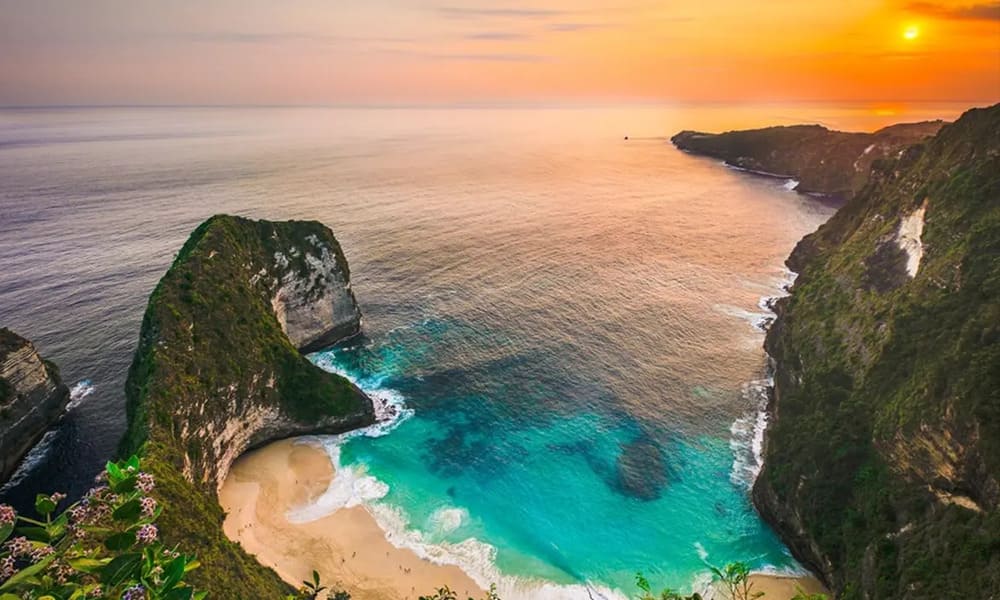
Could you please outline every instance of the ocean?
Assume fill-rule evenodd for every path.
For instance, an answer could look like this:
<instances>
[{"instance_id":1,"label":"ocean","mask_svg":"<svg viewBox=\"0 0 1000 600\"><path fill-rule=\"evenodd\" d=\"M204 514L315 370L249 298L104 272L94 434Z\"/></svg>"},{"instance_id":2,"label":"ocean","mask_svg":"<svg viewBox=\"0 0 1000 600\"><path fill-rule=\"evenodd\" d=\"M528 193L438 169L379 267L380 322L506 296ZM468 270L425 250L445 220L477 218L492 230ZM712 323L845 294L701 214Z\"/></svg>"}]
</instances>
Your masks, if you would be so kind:
<instances>
[{"instance_id":1,"label":"ocean","mask_svg":"<svg viewBox=\"0 0 1000 600\"><path fill-rule=\"evenodd\" d=\"M70 411L0 492L0 499L25 506L37 491L82 492L115 449L124 427L123 386L148 295L193 227L215 212L274 219L316 219L332 227L346 252L364 319L364 335L311 359L404 408L402 419L369 432L322 439L340 470L332 492L294 516L306 520L345 505L366 504L395 541L437 561L458 564L482 581L497 582L509 596L578 598L633 590L634 574L642 570L655 585L692 590L706 578L707 566L741 559L757 569L801 569L752 508L748 491L759 468L767 371L762 344L768 297L780 295L793 276L782 265L796 241L832 215L833 205L793 192L788 181L753 176L674 149L667 138L681 129L715 130L807 122L863 131L904 120L957 116L962 107L920 106L895 115L859 106L637 106L389 108L64 108L0 110L0 323L33 340L74 389Z\"/></svg>"}]
</instances>

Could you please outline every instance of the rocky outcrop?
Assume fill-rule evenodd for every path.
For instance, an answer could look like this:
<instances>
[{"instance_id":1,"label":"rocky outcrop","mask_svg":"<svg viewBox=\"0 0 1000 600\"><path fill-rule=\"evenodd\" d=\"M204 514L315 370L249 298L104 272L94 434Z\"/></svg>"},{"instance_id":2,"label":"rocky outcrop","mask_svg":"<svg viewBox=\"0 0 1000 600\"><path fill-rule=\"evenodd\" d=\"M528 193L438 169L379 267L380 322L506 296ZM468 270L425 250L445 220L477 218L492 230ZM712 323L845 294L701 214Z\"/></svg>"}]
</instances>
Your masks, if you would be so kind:
<instances>
[{"instance_id":1,"label":"rocky outcrop","mask_svg":"<svg viewBox=\"0 0 1000 600\"><path fill-rule=\"evenodd\" d=\"M40 357L34 346L27 340L5 328L0 328L0 482L6 481L10 476L23 456L61 415L69 399L69 390L61 381L55 367Z\"/></svg>"},{"instance_id":2,"label":"rocky outcrop","mask_svg":"<svg viewBox=\"0 0 1000 600\"><path fill-rule=\"evenodd\" d=\"M307 235L305 248L290 247L288 256L278 250L274 255L275 267L283 269L278 283L272 292L272 307L279 322L292 343L305 352L321 349L358 333L361 326L361 314L350 286L348 267L341 251L334 241L321 242L317 235ZM287 267L299 257L308 268L291 269Z\"/></svg>"},{"instance_id":3,"label":"rocky outcrop","mask_svg":"<svg viewBox=\"0 0 1000 600\"><path fill-rule=\"evenodd\" d=\"M890 126L872 133L856 133L833 131L818 125L785 126L714 134L694 131L683 131L670 138L676 147L685 151L721 159L731 166L764 175L797 180L796 190L805 193L847 199L862 189L867 182L873 164L879 160L896 158L902 150L938 132L944 122L934 121Z\"/></svg>"},{"instance_id":4,"label":"rocky outcrop","mask_svg":"<svg viewBox=\"0 0 1000 600\"><path fill-rule=\"evenodd\" d=\"M315 367L301 353L358 333L361 316L351 289L349 267L332 232L320 223L255 221L231 216L216 216L197 227L150 298L126 388L129 427L122 443L122 454L144 451L144 464L157 476L165 534L199 556L205 566L194 575L197 585L220 597L282 597L286 585L223 537L216 493L234 460L248 449L289 436L317 433L339 433L374 423L372 400L346 379Z\"/></svg>"},{"instance_id":5,"label":"rocky outcrop","mask_svg":"<svg viewBox=\"0 0 1000 600\"><path fill-rule=\"evenodd\" d=\"M753 489L754 504L799 559L823 578L842 599L1000 598L1000 348L1000 105L971 111L927 141L907 148L897 157L874 162L868 183L821 228L798 243L787 264L799 274L790 296L776 303L777 318L767 335L766 348L776 363L763 469Z\"/></svg>"}]
</instances>

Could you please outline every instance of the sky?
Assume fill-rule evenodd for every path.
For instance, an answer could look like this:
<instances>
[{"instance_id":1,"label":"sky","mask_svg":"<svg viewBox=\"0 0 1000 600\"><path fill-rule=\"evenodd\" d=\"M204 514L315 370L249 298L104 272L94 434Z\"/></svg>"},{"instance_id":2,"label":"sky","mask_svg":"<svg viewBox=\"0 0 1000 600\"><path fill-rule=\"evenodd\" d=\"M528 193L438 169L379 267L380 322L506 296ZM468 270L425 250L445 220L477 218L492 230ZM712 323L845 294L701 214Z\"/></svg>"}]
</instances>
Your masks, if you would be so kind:
<instances>
[{"instance_id":1,"label":"sky","mask_svg":"<svg viewBox=\"0 0 1000 600\"><path fill-rule=\"evenodd\" d=\"M947 101L986 103L1000 101L1000 1L971 0L199 0L0 0L0 105L77 104L419 104L633 100L683 102L878 101L886 102Z\"/></svg>"}]
</instances>

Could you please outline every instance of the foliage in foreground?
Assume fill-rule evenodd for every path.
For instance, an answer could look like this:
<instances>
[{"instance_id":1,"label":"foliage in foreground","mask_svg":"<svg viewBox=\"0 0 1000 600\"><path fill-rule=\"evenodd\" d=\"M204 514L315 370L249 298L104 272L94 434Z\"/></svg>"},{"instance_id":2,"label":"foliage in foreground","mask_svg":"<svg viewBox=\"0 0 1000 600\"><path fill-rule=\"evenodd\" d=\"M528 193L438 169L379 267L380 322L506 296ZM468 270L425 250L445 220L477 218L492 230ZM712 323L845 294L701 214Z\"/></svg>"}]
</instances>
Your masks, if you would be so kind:
<instances>
[{"instance_id":1,"label":"foliage in foreground","mask_svg":"<svg viewBox=\"0 0 1000 600\"><path fill-rule=\"evenodd\" d=\"M17 514L10 506L0 505L0 591L0 600L80 600L86 598L102 598L128 600L199 600L207 596L184 582L185 574L198 566L198 561L162 544L155 522L163 510L150 495L155 485L153 476L140 470L139 460L135 456L125 461L109 463L94 487L79 501L57 514L57 506L66 497L62 494L38 495L35 504L38 520Z\"/></svg>"},{"instance_id":2,"label":"foliage in foreground","mask_svg":"<svg viewBox=\"0 0 1000 600\"><path fill-rule=\"evenodd\" d=\"M194 558L167 546L161 541L156 521L164 510L151 495L155 487L155 476L140 470L140 460L134 456L127 460L108 464L92 489L78 502L56 513L64 494L38 495L35 504L38 520L17 514L9 505L0 506L0 600L203 600L209 595L204 591L196 591L184 577L200 565ZM753 590L749 569L745 563L732 563L720 568L710 568L730 600L756 600L764 594ZM304 581L296 594L286 596L284 600L350 600L351 594L322 586L318 572L313 571L311 581ZM636 574L636 585L642 591L637 600L703 600L699 594L684 596L667 589L655 595L643 574ZM459 595L446 586L418 600L460 600ZM801 592L792 600L826 600L822 594L811 595ZM481 600L501 600L493 585Z\"/></svg>"}]
</instances>

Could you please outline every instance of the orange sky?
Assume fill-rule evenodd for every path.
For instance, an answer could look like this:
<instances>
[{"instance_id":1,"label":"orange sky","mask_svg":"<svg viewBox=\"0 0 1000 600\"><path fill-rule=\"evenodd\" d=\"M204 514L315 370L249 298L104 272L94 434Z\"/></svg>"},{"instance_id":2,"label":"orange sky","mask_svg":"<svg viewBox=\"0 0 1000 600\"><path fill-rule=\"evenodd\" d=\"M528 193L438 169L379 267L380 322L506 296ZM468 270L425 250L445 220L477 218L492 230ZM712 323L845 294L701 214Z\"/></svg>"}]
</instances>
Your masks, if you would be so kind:
<instances>
[{"instance_id":1,"label":"orange sky","mask_svg":"<svg viewBox=\"0 0 1000 600\"><path fill-rule=\"evenodd\" d=\"M546 1L430 0L170 0L0 0L0 105L112 103L296 104L421 103L582 100L741 101L963 101L983 103L1000 101L1000 1L884 0L550 0Z\"/></svg>"}]
</instances>

